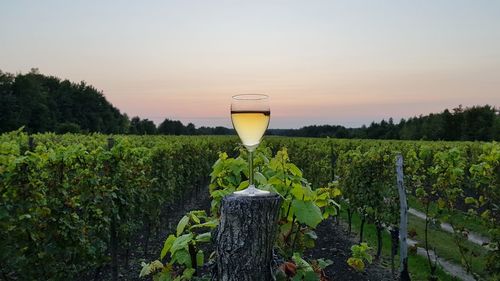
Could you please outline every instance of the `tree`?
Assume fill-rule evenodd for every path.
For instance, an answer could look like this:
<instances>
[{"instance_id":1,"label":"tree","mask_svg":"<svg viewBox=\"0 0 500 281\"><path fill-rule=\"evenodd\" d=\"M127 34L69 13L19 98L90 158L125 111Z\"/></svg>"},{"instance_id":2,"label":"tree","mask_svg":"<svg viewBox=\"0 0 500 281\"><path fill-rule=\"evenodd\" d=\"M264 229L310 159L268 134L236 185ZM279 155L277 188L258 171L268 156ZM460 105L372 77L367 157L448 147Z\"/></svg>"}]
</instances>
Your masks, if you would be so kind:
<instances>
[{"instance_id":1,"label":"tree","mask_svg":"<svg viewBox=\"0 0 500 281\"><path fill-rule=\"evenodd\" d=\"M159 125L158 129L158 133L160 134L175 135L179 135L184 134L185 128L183 124L180 121L176 120L171 120L167 118Z\"/></svg>"},{"instance_id":2,"label":"tree","mask_svg":"<svg viewBox=\"0 0 500 281\"><path fill-rule=\"evenodd\" d=\"M467 140L479 140L486 141L492 139L493 133L494 122L496 115L496 111L488 105L483 107L475 107L469 108L464 111L464 138Z\"/></svg>"},{"instance_id":3,"label":"tree","mask_svg":"<svg viewBox=\"0 0 500 281\"><path fill-rule=\"evenodd\" d=\"M147 119L142 119L142 120L138 117L136 116L131 119L129 132L130 134L145 135L151 135L156 134L157 130L155 125L154 122Z\"/></svg>"},{"instance_id":4,"label":"tree","mask_svg":"<svg viewBox=\"0 0 500 281\"><path fill-rule=\"evenodd\" d=\"M196 133L196 129L194 124L193 123L189 123L186 127L185 130L185 134L190 135L195 135Z\"/></svg>"},{"instance_id":5,"label":"tree","mask_svg":"<svg viewBox=\"0 0 500 281\"><path fill-rule=\"evenodd\" d=\"M67 80L62 81L56 77L43 75L35 68L28 73L14 75L0 72L0 107L2 114L0 118L0 132L12 131L22 126L29 132L37 132L56 131L70 123L76 125L83 131L89 132L120 133L126 132L127 128L128 118L106 100L102 92L84 82L74 83Z\"/></svg>"}]
</instances>

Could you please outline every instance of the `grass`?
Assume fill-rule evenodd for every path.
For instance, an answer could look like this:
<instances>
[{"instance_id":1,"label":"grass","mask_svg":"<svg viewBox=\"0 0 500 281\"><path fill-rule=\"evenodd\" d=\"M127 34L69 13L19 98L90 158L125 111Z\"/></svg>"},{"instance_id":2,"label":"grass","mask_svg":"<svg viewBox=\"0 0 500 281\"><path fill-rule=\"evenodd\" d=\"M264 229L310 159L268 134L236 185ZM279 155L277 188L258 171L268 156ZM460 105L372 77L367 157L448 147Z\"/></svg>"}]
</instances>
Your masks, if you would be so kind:
<instances>
[{"instance_id":1,"label":"grass","mask_svg":"<svg viewBox=\"0 0 500 281\"><path fill-rule=\"evenodd\" d=\"M430 273L429 267L426 258L419 256L416 254L409 254L408 265L412 280L419 281L423 281L427 280ZM389 234L385 231L383 232L382 253L381 264L390 269L391 266L390 261L391 243ZM377 243L377 239L375 226L370 224L365 224L364 235L364 239L370 246L374 248L374 252L376 251ZM352 221L352 227L353 233L359 233L359 229L361 222L358 215L354 213ZM452 281L456 280L451 276L444 272L442 269L438 268L437 275L441 281ZM343 221L347 222L347 212L342 210L341 215ZM395 256L396 269L399 267L399 256Z\"/></svg>"},{"instance_id":2,"label":"grass","mask_svg":"<svg viewBox=\"0 0 500 281\"><path fill-rule=\"evenodd\" d=\"M461 263L461 256L457 246L452 238L451 234L435 227L429 229L428 233L429 241L429 245L431 249L436 249L436 253L441 257L454 263L460 265ZM483 247L465 240L464 245L475 253L480 256L472 258L472 271L484 276L485 276L485 256L487 252ZM424 248L425 236L424 229L425 231L425 221L409 214L409 230L416 230L417 235L411 239L419 241L419 246Z\"/></svg>"},{"instance_id":3,"label":"grass","mask_svg":"<svg viewBox=\"0 0 500 281\"><path fill-rule=\"evenodd\" d=\"M481 219L467 214L458 210L457 212L450 215L451 219L455 222L456 225L462 225L469 229L469 230L479 234L486 237L490 237L488 231L489 231L488 227L483 224ZM425 208L415 197L410 195L408 198L408 205L417 210L425 213ZM434 213L437 211L437 206L435 202L431 202L430 207L430 211Z\"/></svg>"}]
</instances>

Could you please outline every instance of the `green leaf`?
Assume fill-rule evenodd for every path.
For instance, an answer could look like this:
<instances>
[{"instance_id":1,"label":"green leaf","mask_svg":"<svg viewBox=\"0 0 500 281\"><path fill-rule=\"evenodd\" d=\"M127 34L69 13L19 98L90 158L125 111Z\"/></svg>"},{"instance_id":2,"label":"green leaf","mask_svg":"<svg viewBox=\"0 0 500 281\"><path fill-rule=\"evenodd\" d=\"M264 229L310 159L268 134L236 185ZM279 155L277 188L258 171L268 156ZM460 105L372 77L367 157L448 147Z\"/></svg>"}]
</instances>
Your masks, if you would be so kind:
<instances>
[{"instance_id":1,"label":"green leaf","mask_svg":"<svg viewBox=\"0 0 500 281\"><path fill-rule=\"evenodd\" d=\"M196 214L192 213L190 213L190 217L192 221L193 221L197 224L201 223L200 222L200 220Z\"/></svg>"},{"instance_id":2,"label":"green leaf","mask_svg":"<svg viewBox=\"0 0 500 281\"><path fill-rule=\"evenodd\" d=\"M139 277L143 277L149 275L151 272L149 264L147 264L143 262L142 263L142 268L140 272Z\"/></svg>"},{"instance_id":3,"label":"green leaf","mask_svg":"<svg viewBox=\"0 0 500 281\"><path fill-rule=\"evenodd\" d=\"M163 248L161 251L160 260L163 259L172 246L174 242L176 239L175 235L171 234L171 236L170 234L166 240L165 240Z\"/></svg>"},{"instance_id":4,"label":"green leaf","mask_svg":"<svg viewBox=\"0 0 500 281\"><path fill-rule=\"evenodd\" d=\"M477 202L478 201L474 198L470 197L466 197L465 199L465 203L468 204L476 204Z\"/></svg>"},{"instance_id":5,"label":"green leaf","mask_svg":"<svg viewBox=\"0 0 500 281\"><path fill-rule=\"evenodd\" d=\"M196 257L196 262L198 266L203 266L204 262L204 253L201 249L197 252Z\"/></svg>"},{"instance_id":6,"label":"green leaf","mask_svg":"<svg viewBox=\"0 0 500 281\"><path fill-rule=\"evenodd\" d=\"M303 198L304 194L304 192L303 188L301 184L293 184L293 189L292 187L291 193L295 198L299 199L299 200Z\"/></svg>"},{"instance_id":7,"label":"green leaf","mask_svg":"<svg viewBox=\"0 0 500 281\"><path fill-rule=\"evenodd\" d=\"M316 239L317 239L317 236L315 232L311 230L310 230L305 233L304 232L303 245L307 248L314 248Z\"/></svg>"},{"instance_id":8,"label":"green leaf","mask_svg":"<svg viewBox=\"0 0 500 281\"><path fill-rule=\"evenodd\" d=\"M312 198L313 194L312 190L311 190L310 186L305 186L300 183L293 183L292 185L293 187L291 191L295 198L301 200L304 198L304 200L309 200Z\"/></svg>"},{"instance_id":9,"label":"green leaf","mask_svg":"<svg viewBox=\"0 0 500 281\"><path fill-rule=\"evenodd\" d=\"M162 271L159 276L158 281L172 281L172 276L170 271Z\"/></svg>"},{"instance_id":10,"label":"green leaf","mask_svg":"<svg viewBox=\"0 0 500 281\"><path fill-rule=\"evenodd\" d=\"M219 158L212 167L214 168L210 174L211 177L214 178L220 175L224 168L223 160L222 162ZM225 155L220 155L220 158L221 158ZM226 159L227 158L227 154L225 154Z\"/></svg>"},{"instance_id":11,"label":"green leaf","mask_svg":"<svg viewBox=\"0 0 500 281\"><path fill-rule=\"evenodd\" d=\"M287 163L286 166L291 173L295 176L302 177L302 171L295 165L291 163Z\"/></svg>"},{"instance_id":12,"label":"green leaf","mask_svg":"<svg viewBox=\"0 0 500 281\"><path fill-rule=\"evenodd\" d=\"M490 215L490 210L487 210L485 211L481 214L481 216L484 220L485 219L489 219Z\"/></svg>"},{"instance_id":13,"label":"green leaf","mask_svg":"<svg viewBox=\"0 0 500 281\"><path fill-rule=\"evenodd\" d=\"M242 190L248 187L249 185L249 181L247 180L243 181L242 181L237 188L237 190Z\"/></svg>"},{"instance_id":14,"label":"green leaf","mask_svg":"<svg viewBox=\"0 0 500 281\"><path fill-rule=\"evenodd\" d=\"M331 197L332 196L334 198L339 196L343 194L342 193L340 189L335 187L335 188L332 189Z\"/></svg>"},{"instance_id":15,"label":"green leaf","mask_svg":"<svg viewBox=\"0 0 500 281\"><path fill-rule=\"evenodd\" d=\"M142 262L142 268L139 277L143 277L148 275L159 270L163 269L163 265L160 261L156 260L148 264Z\"/></svg>"},{"instance_id":16,"label":"green leaf","mask_svg":"<svg viewBox=\"0 0 500 281\"><path fill-rule=\"evenodd\" d=\"M182 275L182 278L186 280L190 280L194 274L195 273L195 269L193 268L189 268L185 269Z\"/></svg>"},{"instance_id":17,"label":"green leaf","mask_svg":"<svg viewBox=\"0 0 500 281\"><path fill-rule=\"evenodd\" d=\"M175 235L179 236L184 230L186 226L189 222L189 217L185 215L179 222L177 226L176 232L177 234Z\"/></svg>"},{"instance_id":18,"label":"green leaf","mask_svg":"<svg viewBox=\"0 0 500 281\"><path fill-rule=\"evenodd\" d=\"M315 205L314 202L310 201L292 200L292 207L295 215L298 221L307 225L314 228L323 220L322 214L320 208Z\"/></svg>"},{"instance_id":19,"label":"green leaf","mask_svg":"<svg viewBox=\"0 0 500 281\"><path fill-rule=\"evenodd\" d=\"M221 198L231 193L232 192L225 189L223 190L218 190L211 192L211 196L214 198Z\"/></svg>"},{"instance_id":20,"label":"green leaf","mask_svg":"<svg viewBox=\"0 0 500 281\"><path fill-rule=\"evenodd\" d=\"M317 273L313 271L308 271L304 273L304 275L303 280L306 281L320 281L320 279Z\"/></svg>"},{"instance_id":21,"label":"green leaf","mask_svg":"<svg viewBox=\"0 0 500 281\"><path fill-rule=\"evenodd\" d=\"M324 208L323 218L326 219L330 216L334 216L337 215L337 209L334 207L329 205Z\"/></svg>"},{"instance_id":22,"label":"green leaf","mask_svg":"<svg viewBox=\"0 0 500 281\"><path fill-rule=\"evenodd\" d=\"M195 241L198 242L204 243L209 242L210 242L211 238L211 233L209 232L205 232L207 233L203 233L196 236Z\"/></svg>"},{"instance_id":23,"label":"green leaf","mask_svg":"<svg viewBox=\"0 0 500 281\"><path fill-rule=\"evenodd\" d=\"M416 196L420 198L425 197L427 194L423 188L417 188L416 191Z\"/></svg>"},{"instance_id":24,"label":"green leaf","mask_svg":"<svg viewBox=\"0 0 500 281\"><path fill-rule=\"evenodd\" d=\"M206 211L204 210L193 210L195 211L190 211L189 213L197 216L198 217L206 217L207 215L206 216Z\"/></svg>"},{"instance_id":25,"label":"green leaf","mask_svg":"<svg viewBox=\"0 0 500 281\"><path fill-rule=\"evenodd\" d=\"M357 271L364 271L365 267L365 265L363 261L361 259L357 258L350 257L347 261L348 265Z\"/></svg>"},{"instance_id":26,"label":"green leaf","mask_svg":"<svg viewBox=\"0 0 500 281\"><path fill-rule=\"evenodd\" d=\"M333 261L329 259L318 259L317 261L320 268L323 269L324 269L329 266L333 264Z\"/></svg>"},{"instance_id":27,"label":"green leaf","mask_svg":"<svg viewBox=\"0 0 500 281\"><path fill-rule=\"evenodd\" d=\"M19 220L27 219L31 219L31 215L29 214L24 214L18 217Z\"/></svg>"},{"instance_id":28,"label":"green leaf","mask_svg":"<svg viewBox=\"0 0 500 281\"><path fill-rule=\"evenodd\" d=\"M446 202L441 198L439 198L437 202L438 203L438 207L441 209L445 208L446 204Z\"/></svg>"},{"instance_id":29,"label":"green leaf","mask_svg":"<svg viewBox=\"0 0 500 281\"><path fill-rule=\"evenodd\" d=\"M294 253L292 257L292 259L295 263L299 269L306 271L313 271L313 269L311 265L306 261L303 259L299 253Z\"/></svg>"},{"instance_id":30,"label":"green leaf","mask_svg":"<svg viewBox=\"0 0 500 281\"><path fill-rule=\"evenodd\" d=\"M212 229L216 227L218 225L218 221L216 220L212 220L203 223L194 225L190 227L191 230L201 228L208 228Z\"/></svg>"},{"instance_id":31,"label":"green leaf","mask_svg":"<svg viewBox=\"0 0 500 281\"><path fill-rule=\"evenodd\" d=\"M275 185L279 185L283 184L283 180L279 177L276 175L274 176L272 176L267 182L268 184Z\"/></svg>"},{"instance_id":32,"label":"green leaf","mask_svg":"<svg viewBox=\"0 0 500 281\"><path fill-rule=\"evenodd\" d=\"M188 245L189 242L192 241L193 237L193 233L189 233L176 238L171 248L171 253L173 254L177 251L181 249L187 249Z\"/></svg>"},{"instance_id":33,"label":"green leaf","mask_svg":"<svg viewBox=\"0 0 500 281\"><path fill-rule=\"evenodd\" d=\"M172 262L176 262L189 268L191 268L192 267L190 254L189 253L187 249L183 249L176 251L174 255L172 257Z\"/></svg>"},{"instance_id":34,"label":"green leaf","mask_svg":"<svg viewBox=\"0 0 500 281\"><path fill-rule=\"evenodd\" d=\"M316 233L314 232L316 231L310 230L306 232L305 235L309 237L311 239L316 240L318 237Z\"/></svg>"},{"instance_id":35,"label":"green leaf","mask_svg":"<svg viewBox=\"0 0 500 281\"><path fill-rule=\"evenodd\" d=\"M255 172L254 174L254 178L256 182L261 183L259 184L263 185L267 184L267 180L265 176L261 173L259 172Z\"/></svg>"}]
</instances>

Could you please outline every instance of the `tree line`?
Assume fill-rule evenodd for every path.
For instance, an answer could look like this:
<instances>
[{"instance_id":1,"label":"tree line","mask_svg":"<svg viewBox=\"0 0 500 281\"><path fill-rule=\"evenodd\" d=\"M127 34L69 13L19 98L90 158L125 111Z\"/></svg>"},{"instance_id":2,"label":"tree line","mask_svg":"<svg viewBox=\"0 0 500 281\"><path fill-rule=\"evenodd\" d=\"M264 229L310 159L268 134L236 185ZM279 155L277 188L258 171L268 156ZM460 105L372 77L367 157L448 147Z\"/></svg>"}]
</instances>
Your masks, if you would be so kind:
<instances>
[{"instance_id":1,"label":"tree line","mask_svg":"<svg viewBox=\"0 0 500 281\"><path fill-rule=\"evenodd\" d=\"M12 131L24 126L29 133L40 132L56 132L60 133L71 132L92 132L115 133L126 133L127 118L108 102L100 91L84 82L74 83L51 76L46 76L39 73L37 69L32 69L29 73L16 75L0 72L0 132Z\"/></svg>"},{"instance_id":2,"label":"tree line","mask_svg":"<svg viewBox=\"0 0 500 281\"><path fill-rule=\"evenodd\" d=\"M106 99L102 92L84 82L75 83L52 76L47 76L39 73L38 69L34 68L29 73L16 75L0 71L0 133L16 130L23 126L27 132L32 133L54 132L59 133L86 133L97 132L111 134L157 134L190 135L198 134L203 135L221 135L234 133L232 129L221 127L204 127L196 128L191 122L185 127L180 121L165 119L158 127L153 121L137 117L129 118L127 114L123 114Z\"/></svg>"},{"instance_id":3,"label":"tree line","mask_svg":"<svg viewBox=\"0 0 500 281\"><path fill-rule=\"evenodd\" d=\"M196 127L191 123L184 125L181 121L166 119L157 126L153 121L137 117L130 118L106 100L102 92L84 82L75 83L52 76L47 76L39 73L38 69L32 69L29 73L16 75L0 71L0 132L14 131L23 126L28 133L46 132L68 133L82 133L99 132L103 133L151 135L155 134L178 135L226 135L235 134L233 129L222 127ZM337 138L427 140L500 140L500 119L499 110L492 105L465 107L459 106L451 111L447 109L440 113L403 119L396 125L392 118L357 128L348 128L338 125L315 125L303 127L299 129L269 129L268 134L273 135L307 137L332 137Z\"/></svg>"},{"instance_id":4,"label":"tree line","mask_svg":"<svg viewBox=\"0 0 500 281\"><path fill-rule=\"evenodd\" d=\"M378 122L373 122L368 126L363 125L361 128L347 128L343 126L335 125L306 126L299 129L284 129L270 130L270 134L286 136L309 137L325 137L346 138L369 139L390 139L413 140L435 140L458 141L456 140L469 141L479 140L481 141L500 140L500 120L499 109L489 105L481 106L464 107L460 106L451 110L446 109L440 113L432 113L428 115L409 118L410 119L401 119L399 123L395 124L392 118Z\"/></svg>"},{"instance_id":5,"label":"tree line","mask_svg":"<svg viewBox=\"0 0 500 281\"><path fill-rule=\"evenodd\" d=\"M230 135L235 134L234 130L224 127L220 126L214 127L207 127L203 126L198 128L192 123L185 125L179 120L171 120L167 118L163 122L156 126L153 121L146 119L141 119L138 117L133 117L130 122L128 133L131 134L145 135L143 134L152 135L156 134L171 135Z\"/></svg>"}]
</instances>

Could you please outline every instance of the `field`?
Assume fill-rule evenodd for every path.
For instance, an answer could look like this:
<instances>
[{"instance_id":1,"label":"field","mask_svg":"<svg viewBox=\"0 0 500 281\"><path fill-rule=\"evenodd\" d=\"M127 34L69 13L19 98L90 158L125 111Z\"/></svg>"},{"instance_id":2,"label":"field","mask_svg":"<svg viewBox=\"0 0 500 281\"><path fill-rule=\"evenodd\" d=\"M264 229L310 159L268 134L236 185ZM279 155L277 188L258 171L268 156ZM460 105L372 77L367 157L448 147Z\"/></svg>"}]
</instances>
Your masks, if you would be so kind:
<instances>
[{"instance_id":1,"label":"field","mask_svg":"<svg viewBox=\"0 0 500 281\"><path fill-rule=\"evenodd\" d=\"M0 136L0 280L72 280L82 276L99 276L103 272L126 272L126 268L138 266L137 252L143 252L144 261L149 262L151 244L160 232L162 244L178 218L170 218L173 213L187 211L184 205L196 196L210 195L211 205L191 207L212 209L212 214L190 213L189 218L199 222L185 222L184 227L175 236L180 237L187 225L216 222L217 199L244 186L248 175L244 151L240 151L237 137L193 136L188 137L152 136L63 135L47 134L27 135L19 131ZM500 147L499 143L352 140L267 137L256 155L256 180L261 188L286 193L284 207L293 210L284 215L281 231L291 233L296 224L294 244L278 243L285 261L299 264L296 251L305 257L310 249L326 249L315 253L327 253L330 246L324 237L315 238L314 228L323 220L320 227L334 227L332 217L342 220L338 228L348 239L365 240L372 249L367 252L376 259L371 266L367 259L359 258L369 275L371 267L391 272L391 258L395 257L396 271L399 263L389 231L396 232L399 225L399 198L396 185L395 156L401 154L404 160L404 179L411 207L424 213L427 219L410 216L409 235L418 244L410 249L417 251L417 247L430 249L445 260L457 265L477 280L499 280L500 267L495 261L499 258ZM409 271L413 280L426 280L430 276L445 280L453 280L440 266L411 251L409 259ZM203 266L169 260L169 254L163 254L159 262L174 265L168 271L169 276L188 279L202 278ZM467 240L472 231L491 241L488 245L477 245ZM332 268L342 266L355 273L356 264L352 267L335 259ZM301 212L318 209L320 213L317 221L313 215L304 216ZM453 234L440 229L439 223L452 225ZM202 254L202 260L209 260L209 246ZM308 208L296 208L299 200ZM157 260L161 246L152 254ZM306 259L311 264L320 256ZM189 276L196 271L201 272L198 277ZM315 270L318 281L322 270ZM309 245L308 238L318 241ZM302 243L295 243L299 235ZM317 231L326 235L329 231Z\"/></svg>"}]
</instances>

